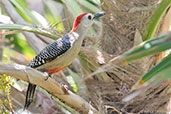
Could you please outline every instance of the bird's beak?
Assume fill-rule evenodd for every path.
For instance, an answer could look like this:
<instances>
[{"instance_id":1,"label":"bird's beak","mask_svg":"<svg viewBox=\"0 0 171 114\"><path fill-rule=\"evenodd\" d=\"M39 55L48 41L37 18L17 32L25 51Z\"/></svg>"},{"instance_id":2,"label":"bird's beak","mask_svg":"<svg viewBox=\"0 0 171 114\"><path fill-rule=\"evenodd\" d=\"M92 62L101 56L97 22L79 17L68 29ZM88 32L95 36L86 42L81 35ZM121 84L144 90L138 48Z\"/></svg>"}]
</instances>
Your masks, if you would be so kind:
<instances>
[{"instance_id":1,"label":"bird's beak","mask_svg":"<svg viewBox=\"0 0 171 114\"><path fill-rule=\"evenodd\" d=\"M95 13L93 19L94 20L106 14L104 13L106 12L101 12L99 13Z\"/></svg>"}]
</instances>

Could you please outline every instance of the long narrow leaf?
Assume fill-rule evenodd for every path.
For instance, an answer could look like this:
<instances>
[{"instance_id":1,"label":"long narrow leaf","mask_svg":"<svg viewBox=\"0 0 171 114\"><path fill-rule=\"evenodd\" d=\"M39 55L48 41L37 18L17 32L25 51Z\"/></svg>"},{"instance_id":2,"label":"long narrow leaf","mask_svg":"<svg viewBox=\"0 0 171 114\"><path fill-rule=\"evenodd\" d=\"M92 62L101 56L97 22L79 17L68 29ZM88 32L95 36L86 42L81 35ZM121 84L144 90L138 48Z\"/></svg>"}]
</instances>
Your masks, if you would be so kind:
<instances>
[{"instance_id":1,"label":"long narrow leaf","mask_svg":"<svg viewBox=\"0 0 171 114\"><path fill-rule=\"evenodd\" d=\"M149 85L154 86L156 86L154 85L159 84L164 81L169 80L171 79L170 70L171 72L171 66L169 66L169 67L160 71L160 72L153 76L153 78L150 78L153 80L151 84Z\"/></svg>"},{"instance_id":2,"label":"long narrow leaf","mask_svg":"<svg viewBox=\"0 0 171 114\"><path fill-rule=\"evenodd\" d=\"M126 62L130 62L132 61L143 57L146 56L160 52L171 48L171 33L167 33L169 34L163 34L165 35L158 36L155 38L147 41L142 44L141 44L133 49L133 50L126 53L121 56L122 59L125 59Z\"/></svg>"},{"instance_id":3,"label":"long narrow leaf","mask_svg":"<svg viewBox=\"0 0 171 114\"><path fill-rule=\"evenodd\" d=\"M154 37L154 35L159 24L163 16L171 4L171 0L162 0L162 1L159 6L156 10L154 14L152 16L147 25L147 30L146 28L147 34L145 34L143 40L147 40ZM144 33L146 33L145 31Z\"/></svg>"},{"instance_id":4,"label":"long narrow leaf","mask_svg":"<svg viewBox=\"0 0 171 114\"><path fill-rule=\"evenodd\" d=\"M162 61L154 67L148 72L143 76L141 82L143 82L143 83L147 81L157 74L158 73L163 70L169 68L167 67L171 67L171 54L169 55Z\"/></svg>"},{"instance_id":5,"label":"long narrow leaf","mask_svg":"<svg viewBox=\"0 0 171 114\"><path fill-rule=\"evenodd\" d=\"M16 0L10 0L11 4L15 7L18 12L27 22L32 23L33 23L31 19L27 14L27 13L22 7L22 6L18 4Z\"/></svg>"},{"instance_id":6,"label":"long narrow leaf","mask_svg":"<svg viewBox=\"0 0 171 114\"><path fill-rule=\"evenodd\" d=\"M38 28L24 25L14 24L0 24L0 29L16 30L26 31L31 32L45 36L51 38L55 40L59 38L60 36L60 35L56 33L50 32L50 30L46 30L45 28Z\"/></svg>"},{"instance_id":7,"label":"long narrow leaf","mask_svg":"<svg viewBox=\"0 0 171 114\"><path fill-rule=\"evenodd\" d=\"M135 90L139 88L140 86L141 88L143 84L147 82L148 84L149 80L156 78L158 80L154 80L159 83L161 81L164 79L168 79L171 78L171 76L169 77L165 76L157 78L157 77L154 76L160 76L158 75L157 74L163 71L165 71L165 69L167 69L171 67L171 54L169 55L162 61L154 67L142 77L142 79L135 84L132 88L132 90Z\"/></svg>"}]
</instances>

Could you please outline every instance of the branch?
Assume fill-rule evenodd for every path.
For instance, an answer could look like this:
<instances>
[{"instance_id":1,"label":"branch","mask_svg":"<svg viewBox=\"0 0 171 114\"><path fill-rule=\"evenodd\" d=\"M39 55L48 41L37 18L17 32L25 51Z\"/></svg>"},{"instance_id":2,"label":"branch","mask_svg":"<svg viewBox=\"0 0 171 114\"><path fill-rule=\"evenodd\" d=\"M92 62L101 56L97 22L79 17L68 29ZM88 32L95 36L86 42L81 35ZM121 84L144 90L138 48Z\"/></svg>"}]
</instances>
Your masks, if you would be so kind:
<instances>
[{"instance_id":1,"label":"branch","mask_svg":"<svg viewBox=\"0 0 171 114\"><path fill-rule=\"evenodd\" d=\"M46 77L47 76L43 73L29 67L23 65L15 64L5 64L0 62L0 73L2 74L6 74L12 76L13 76L18 79L23 80L28 82L39 86L46 90L54 96L58 97L60 99L69 105L84 112L84 113L88 113L90 109L91 110L95 112L97 111L89 104L89 103L79 96L75 94L69 90L64 89L64 87L62 86L54 80L50 78L47 78L49 79L45 81Z\"/></svg>"}]
</instances>

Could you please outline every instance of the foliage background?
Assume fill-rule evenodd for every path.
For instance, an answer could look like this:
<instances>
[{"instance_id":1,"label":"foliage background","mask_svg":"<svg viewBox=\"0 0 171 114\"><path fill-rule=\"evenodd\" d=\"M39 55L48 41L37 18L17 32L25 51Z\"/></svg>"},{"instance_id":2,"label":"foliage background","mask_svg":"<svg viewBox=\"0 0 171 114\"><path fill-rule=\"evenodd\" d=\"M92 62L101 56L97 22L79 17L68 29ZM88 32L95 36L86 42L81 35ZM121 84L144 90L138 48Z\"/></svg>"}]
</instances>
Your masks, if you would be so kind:
<instances>
[{"instance_id":1,"label":"foliage background","mask_svg":"<svg viewBox=\"0 0 171 114\"><path fill-rule=\"evenodd\" d=\"M105 113L109 114L116 113L170 113L170 98L171 94L170 87L170 55L161 62L160 62L166 55L164 52L160 53L160 52L170 48L170 33L166 34L162 37L158 37L154 40L150 40L149 39L168 32L171 20L170 0L150 0L146 1L138 0L132 0L128 1L122 0L86 0L82 1L78 0L35 0L0 0L2 16L5 16L5 23L9 23L7 18L11 18L11 23L21 24L19 26L14 24L0 25L1 33L5 32L7 34L2 34L0 42L1 58L2 62L7 63L17 63L26 65L41 49L51 42L71 30L73 21L75 17L84 12L89 12L93 13L103 11L107 12L101 21L97 21L89 31L82 45L81 51L75 61L68 68L52 77L59 82L65 82L70 89L86 100L101 113ZM11 111L21 113L24 103L26 83L21 80L10 79L14 82L11 87L9 95L9 88L10 87L5 86L6 78L4 78L1 89L2 90L1 95L2 112L6 112ZM72 108L61 102L57 98L51 99L47 93L43 89L39 88L36 93L37 97L28 110L32 113L84 113L79 110ZM122 100L131 93L135 88L140 95L132 99L125 102ZM19 15L17 17L7 4L7 1L13 6ZM31 31L31 33L25 32L21 32L21 30L27 31ZM14 30L16 31L8 31L3 29ZM13 108L8 104L11 102ZM9 85L9 80L7 80L7 85ZM57 23L62 21L62 23L58 24ZM9 100L8 95L12 101ZM146 40L149 40L145 42L141 43ZM7 87L7 90L3 89ZM0 19L2 22L3 18ZM142 86L139 90L138 88Z\"/></svg>"}]
</instances>

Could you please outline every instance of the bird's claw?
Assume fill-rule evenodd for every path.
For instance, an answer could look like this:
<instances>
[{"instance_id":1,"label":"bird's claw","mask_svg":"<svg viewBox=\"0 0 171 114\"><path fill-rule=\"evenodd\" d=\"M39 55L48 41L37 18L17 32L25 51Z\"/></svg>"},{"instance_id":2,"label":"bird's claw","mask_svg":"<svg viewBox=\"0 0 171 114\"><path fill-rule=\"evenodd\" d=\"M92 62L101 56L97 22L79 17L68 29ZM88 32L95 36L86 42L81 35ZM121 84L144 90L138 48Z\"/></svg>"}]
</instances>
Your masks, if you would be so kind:
<instances>
[{"instance_id":1,"label":"bird's claw","mask_svg":"<svg viewBox=\"0 0 171 114\"><path fill-rule=\"evenodd\" d=\"M48 72L44 72L46 79L45 77L45 81L48 80L49 77L51 77L51 74L50 76Z\"/></svg>"}]
</instances>

